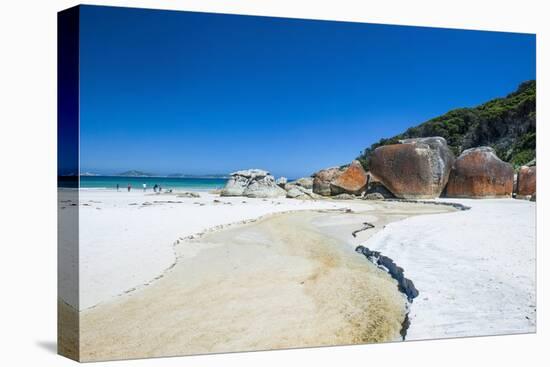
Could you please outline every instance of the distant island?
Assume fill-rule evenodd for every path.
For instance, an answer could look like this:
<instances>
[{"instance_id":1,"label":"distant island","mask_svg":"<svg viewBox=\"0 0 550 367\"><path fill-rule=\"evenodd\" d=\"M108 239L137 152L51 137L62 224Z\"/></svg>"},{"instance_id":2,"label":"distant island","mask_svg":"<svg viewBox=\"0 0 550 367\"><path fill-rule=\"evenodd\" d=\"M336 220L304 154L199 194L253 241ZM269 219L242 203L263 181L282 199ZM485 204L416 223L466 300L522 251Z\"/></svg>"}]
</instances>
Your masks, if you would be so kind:
<instances>
[{"instance_id":1,"label":"distant island","mask_svg":"<svg viewBox=\"0 0 550 367\"><path fill-rule=\"evenodd\" d=\"M168 175L165 177L174 178L198 178L196 179L205 178L209 178L224 179L229 178L229 175L225 174L207 174L201 175L193 174L173 173Z\"/></svg>"},{"instance_id":2,"label":"distant island","mask_svg":"<svg viewBox=\"0 0 550 367\"><path fill-rule=\"evenodd\" d=\"M79 176L84 177L90 177L101 176L100 174L91 172L84 172L79 174L81 175Z\"/></svg>"},{"instance_id":3,"label":"distant island","mask_svg":"<svg viewBox=\"0 0 550 367\"><path fill-rule=\"evenodd\" d=\"M142 171L138 170L130 170L115 174L107 174L88 172L84 172L79 174L79 176L84 177L131 177L144 178L148 177L153 178L182 178L205 179L225 179L230 176L227 174L195 174L173 173L165 175L161 174L156 174ZM63 176L78 176L74 172Z\"/></svg>"},{"instance_id":4,"label":"distant island","mask_svg":"<svg viewBox=\"0 0 550 367\"><path fill-rule=\"evenodd\" d=\"M149 173L144 172L142 171L134 170L130 170L118 174L114 176L134 177L153 177L156 175Z\"/></svg>"}]
</instances>

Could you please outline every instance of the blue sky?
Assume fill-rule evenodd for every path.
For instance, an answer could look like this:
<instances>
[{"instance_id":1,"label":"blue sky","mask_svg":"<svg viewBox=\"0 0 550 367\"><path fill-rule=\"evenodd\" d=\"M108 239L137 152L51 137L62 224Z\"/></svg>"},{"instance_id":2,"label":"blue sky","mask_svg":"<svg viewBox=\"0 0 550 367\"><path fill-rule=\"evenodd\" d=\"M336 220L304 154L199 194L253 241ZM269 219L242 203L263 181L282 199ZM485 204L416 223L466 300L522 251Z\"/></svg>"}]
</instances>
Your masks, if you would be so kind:
<instances>
[{"instance_id":1,"label":"blue sky","mask_svg":"<svg viewBox=\"0 0 550 367\"><path fill-rule=\"evenodd\" d=\"M267 169L277 175L296 177L309 174L321 168L347 163L372 143L455 108L472 106L513 91L523 81L535 78L535 35L274 18L104 7L82 6L80 29L81 171L112 173L135 169L161 174L181 172L191 174L226 173L234 170L254 167Z\"/></svg>"}]
</instances>

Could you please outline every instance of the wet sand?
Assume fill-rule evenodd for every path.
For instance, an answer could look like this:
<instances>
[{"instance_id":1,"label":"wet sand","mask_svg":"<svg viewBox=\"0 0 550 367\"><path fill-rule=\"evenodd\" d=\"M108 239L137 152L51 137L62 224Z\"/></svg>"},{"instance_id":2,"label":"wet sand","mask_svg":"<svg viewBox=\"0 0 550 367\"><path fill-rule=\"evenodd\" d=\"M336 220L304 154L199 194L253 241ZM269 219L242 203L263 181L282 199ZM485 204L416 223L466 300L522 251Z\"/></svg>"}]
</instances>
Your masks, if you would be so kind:
<instances>
[{"instance_id":1,"label":"wet sand","mask_svg":"<svg viewBox=\"0 0 550 367\"><path fill-rule=\"evenodd\" d=\"M175 247L177 258L176 264L158 279L138 289L89 309L80 312L80 357L83 361L193 354L366 343L399 340L401 327L406 311L406 301L389 275L376 267L354 251L355 247L391 222L418 214L449 212L451 208L417 204L356 202L345 204L355 209L353 213L329 211L307 211L271 215L252 223L233 226L179 242ZM376 228L350 235L366 221L376 224Z\"/></svg>"}]
</instances>

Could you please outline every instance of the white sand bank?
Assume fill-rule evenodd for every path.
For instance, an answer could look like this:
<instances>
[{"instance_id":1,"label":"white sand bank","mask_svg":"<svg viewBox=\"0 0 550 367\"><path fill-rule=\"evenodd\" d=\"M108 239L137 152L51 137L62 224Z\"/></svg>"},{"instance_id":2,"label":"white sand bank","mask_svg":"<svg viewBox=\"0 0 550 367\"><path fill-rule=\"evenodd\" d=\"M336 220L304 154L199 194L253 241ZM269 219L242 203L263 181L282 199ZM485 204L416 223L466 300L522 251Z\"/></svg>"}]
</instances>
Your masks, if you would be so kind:
<instances>
[{"instance_id":1,"label":"white sand bank","mask_svg":"<svg viewBox=\"0 0 550 367\"><path fill-rule=\"evenodd\" d=\"M270 216L256 222L232 227L226 230L209 233L199 238L182 241L177 247L178 263L160 279L149 286L80 313L81 339L81 358L86 361L112 359L319 346L397 340L405 314L405 299L397 290L394 280L357 254L342 241L325 235L317 230L316 220L335 214L308 211Z\"/></svg>"},{"instance_id":2,"label":"white sand bank","mask_svg":"<svg viewBox=\"0 0 550 367\"><path fill-rule=\"evenodd\" d=\"M405 276L413 281L420 293L411 307L411 325L408 331L407 340L535 332L536 327L535 258L536 254L535 203L526 201L509 199L491 200L443 199L471 206L472 210L435 215L414 217L390 224L362 245L392 258L397 264L405 269Z\"/></svg>"},{"instance_id":3,"label":"white sand bank","mask_svg":"<svg viewBox=\"0 0 550 367\"><path fill-rule=\"evenodd\" d=\"M80 194L80 246L79 250L80 268L80 310L85 309L103 302L152 280L175 262L173 243L179 239L215 226L253 219L267 214L292 210L321 209L331 209L349 206L344 202L304 201L289 199L253 199L238 197L228 198L202 192L200 198L184 198L171 194L155 195L136 190L129 193L124 190L82 190ZM74 300L65 299L66 302L76 307Z\"/></svg>"},{"instance_id":4,"label":"white sand bank","mask_svg":"<svg viewBox=\"0 0 550 367\"><path fill-rule=\"evenodd\" d=\"M441 206L391 202L371 202L359 200L351 202L324 202L328 205L345 206L353 211L314 210L267 216L260 220L228 227L183 240L174 247L177 255L177 263L157 281L80 313L81 359L94 360L253 350L389 341L401 339L401 324L406 314L406 299L398 290L395 281L386 273L378 269L355 251L355 246L383 228L385 224L414 215L447 212L453 209ZM366 220L375 223L375 228L352 235Z\"/></svg>"}]
</instances>

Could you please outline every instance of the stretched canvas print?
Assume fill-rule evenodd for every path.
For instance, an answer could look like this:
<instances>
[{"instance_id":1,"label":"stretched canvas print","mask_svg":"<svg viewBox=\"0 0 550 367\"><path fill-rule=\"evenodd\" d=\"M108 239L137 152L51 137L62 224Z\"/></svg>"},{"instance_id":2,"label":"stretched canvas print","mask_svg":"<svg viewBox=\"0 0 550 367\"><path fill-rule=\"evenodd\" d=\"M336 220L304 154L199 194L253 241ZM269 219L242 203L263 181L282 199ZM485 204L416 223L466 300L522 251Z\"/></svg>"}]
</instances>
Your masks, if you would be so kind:
<instances>
[{"instance_id":1,"label":"stretched canvas print","mask_svg":"<svg viewBox=\"0 0 550 367\"><path fill-rule=\"evenodd\" d=\"M77 6L58 14L58 233L58 353L80 361L89 361L310 347L536 332L536 200L536 112L535 35L526 34L95 6Z\"/></svg>"}]
</instances>

